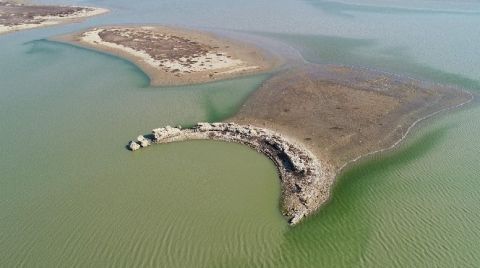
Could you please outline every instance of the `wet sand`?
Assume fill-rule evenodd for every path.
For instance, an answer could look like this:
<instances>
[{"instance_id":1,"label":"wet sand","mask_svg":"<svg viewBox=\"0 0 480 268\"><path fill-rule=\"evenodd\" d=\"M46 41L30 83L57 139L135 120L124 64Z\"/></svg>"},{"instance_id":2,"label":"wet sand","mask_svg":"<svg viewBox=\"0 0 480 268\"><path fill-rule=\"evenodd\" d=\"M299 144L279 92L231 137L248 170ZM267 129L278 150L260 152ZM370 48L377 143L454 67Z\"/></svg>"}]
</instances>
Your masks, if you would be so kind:
<instances>
[{"instance_id":1,"label":"wet sand","mask_svg":"<svg viewBox=\"0 0 480 268\"><path fill-rule=\"evenodd\" d=\"M264 51L245 43L234 41L208 33L162 26L104 26L64 36L56 37L55 40L66 42L97 50L128 59L141 68L149 76L152 86L183 85L208 82L269 71L280 64L280 60Z\"/></svg>"},{"instance_id":2,"label":"wet sand","mask_svg":"<svg viewBox=\"0 0 480 268\"><path fill-rule=\"evenodd\" d=\"M470 93L460 89L436 84L432 84L412 79L369 70L338 66L309 65L290 69L265 82L260 89L253 93L235 116L227 120L243 124L250 124L271 129L295 138L307 146L322 161L329 163L337 172L348 163L363 155L389 147L404 137L411 125L421 119L438 112L470 101L473 97Z\"/></svg>"},{"instance_id":3,"label":"wet sand","mask_svg":"<svg viewBox=\"0 0 480 268\"><path fill-rule=\"evenodd\" d=\"M473 100L473 94L459 89L371 71L346 67L310 65L291 69L280 74L265 82L263 86L251 95L236 115L225 121L264 128L286 136L291 140L301 144L314 155L322 169L320 181L316 186L322 186L319 196L309 196L314 199L307 202L288 203L288 209L298 212L302 210L302 218L315 212L330 199L330 194L337 175L347 166L365 156L394 148L402 141L416 124L443 111L460 107ZM291 186L287 189L282 188L282 200L290 198L297 189Z\"/></svg>"},{"instance_id":4,"label":"wet sand","mask_svg":"<svg viewBox=\"0 0 480 268\"><path fill-rule=\"evenodd\" d=\"M249 146L270 158L278 168L282 192L280 199L282 213L291 225L295 225L307 216L315 212L328 201L337 175L345 166L367 155L393 148L400 143L417 123L442 111L459 107L473 100L473 95L461 89L423 82L416 80L368 70L337 66L306 65L291 68L271 78L249 97L238 113L224 123L200 123L192 128L185 129L168 127L153 130L153 136L139 136L136 141L131 141L128 148L133 151L148 146L152 143L166 143L192 139L209 139L240 143ZM301 168L294 168L295 159L301 159Z\"/></svg>"}]
</instances>

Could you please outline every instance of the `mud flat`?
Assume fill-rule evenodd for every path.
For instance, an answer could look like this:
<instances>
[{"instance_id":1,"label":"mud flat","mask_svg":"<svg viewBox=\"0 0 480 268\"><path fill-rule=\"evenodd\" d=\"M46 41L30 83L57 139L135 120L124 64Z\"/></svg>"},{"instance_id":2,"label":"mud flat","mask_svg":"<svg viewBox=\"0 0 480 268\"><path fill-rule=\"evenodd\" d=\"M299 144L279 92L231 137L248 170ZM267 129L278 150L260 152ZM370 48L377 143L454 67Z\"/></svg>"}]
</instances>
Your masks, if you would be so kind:
<instances>
[{"instance_id":1,"label":"mud flat","mask_svg":"<svg viewBox=\"0 0 480 268\"><path fill-rule=\"evenodd\" d=\"M153 130L152 135L139 137L127 146L133 151L154 143L165 143L195 139L211 139L244 144L264 154L272 160L278 169L281 182L282 193L280 200L282 213L291 225L295 225L307 216L312 214L328 201L337 174L346 166L364 156L393 148L404 139L411 129L419 122L440 112L459 107L473 100L473 95L461 89L423 82L412 79L367 70L344 67L311 65L290 69L266 81L262 87L251 95L237 114L228 120L236 123L199 123L194 127L186 129L167 127Z\"/></svg>"},{"instance_id":2,"label":"mud flat","mask_svg":"<svg viewBox=\"0 0 480 268\"><path fill-rule=\"evenodd\" d=\"M28 29L73 22L79 21L85 18L102 14L108 12L108 9L93 7L67 6L39 5L26 4L16 1L0 1L0 34L3 34Z\"/></svg>"},{"instance_id":3,"label":"mud flat","mask_svg":"<svg viewBox=\"0 0 480 268\"><path fill-rule=\"evenodd\" d=\"M279 60L264 51L249 45L219 37L212 34L190 30L159 26L109 26L89 29L82 32L55 38L55 40L67 42L108 53L130 60L142 69L150 78L152 85L157 86L195 84L268 71L279 64Z\"/></svg>"},{"instance_id":4,"label":"mud flat","mask_svg":"<svg viewBox=\"0 0 480 268\"><path fill-rule=\"evenodd\" d=\"M460 107L472 101L474 95L461 89L368 70L340 66L310 65L291 69L265 82L260 89L254 92L235 116L229 120L242 124L248 124L269 129L276 133L281 133L294 139L315 156L322 168L327 168L322 185L328 190L322 191L325 195L315 200L318 204L316 208L324 204L328 199L336 177L345 167L365 156L395 148L416 124L441 112ZM316 212L312 210L307 215Z\"/></svg>"},{"instance_id":5,"label":"mud flat","mask_svg":"<svg viewBox=\"0 0 480 268\"><path fill-rule=\"evenodd\" d=\"M474 97L471 93L457 88L415 80L409 78L362 69L338 66L309 65L291 69L265 82L260 89L253 93L235 116L229 120L242 124L249 124L267 128L294 138L303 144L316 155L320 161L327 162L338 172L349 163L365 155L391 147L404 138L414 124L444 110L455 108L471 101Z\"/></svg>"}]
</instances>

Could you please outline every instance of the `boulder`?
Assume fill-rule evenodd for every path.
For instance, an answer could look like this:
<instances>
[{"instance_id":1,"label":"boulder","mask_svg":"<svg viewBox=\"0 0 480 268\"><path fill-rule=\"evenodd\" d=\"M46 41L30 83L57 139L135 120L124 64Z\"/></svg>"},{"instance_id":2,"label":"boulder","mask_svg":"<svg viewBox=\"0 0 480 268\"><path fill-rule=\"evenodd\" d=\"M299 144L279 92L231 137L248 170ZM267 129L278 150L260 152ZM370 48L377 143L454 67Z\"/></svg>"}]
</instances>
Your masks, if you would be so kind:
<instances>
[{"instance_id":1,"label":"boulder","mask_svg":"<svg viewBox=\"0 0 480 268\"><path fill-rule=\"evenodd\" d=\"M172 127L170 126L165 126L167 127L154 129L153 128L152 132L155 138L154 140L157 142L158 142L164 139L174 137L180 135L182 132L183 131L179 128Z\"/></svg>"},{"instance_id":2,"label":"boulder","mask_svg":"<svg viewBox=\"0 0 480 268\"><path fill-rule=\"evenodd\" d=\"M289 224L292 225L292 226L297 224L303 217L303 215L296 213L289 219Z\"/></svg>"},{"instance_id":3,"label":"boulder","mask_svg":"<svg viewBox=\"0 0 480 268\"><path fill-rule=\"evenodd\" d=\"M138 143L142 146L140 147L148 147L150 144L151 146L151 144L150 140L147 139L143 136L141 135L137 137L137 139Z\"/></svg>"},{"instance_id":4,"label":"boulder","mask_svg":"<svg viewBox=\"0 0 480 268\"><path fill-rule=\"evenodd\" d=\"M128 147L131 151L135 151L139 149L140 149L140 145L136 142L134 141L130 141Z\"/></svg>"},{"instance_id":5,"label":"boulder","mask_svg":"<svg viewBox=\"0 0 480 268\"><path fill-rule=\"evenodd\" d=\"M142 140L140 143L141 147L147 147L151 145L151 142L148 140Z\"/></svg>"},{"instance_id":6,"label":"boulder","mask_svg":"<svg viewBox=\"0 0 480 268\"><path fill-rule=\"evenodd\" d=\"M212 127L209 123L199 122L198 124L197 122L196 129L199 130L200 132L204 132L209 131L213 128Z\"/></svg>"}]
</instances>

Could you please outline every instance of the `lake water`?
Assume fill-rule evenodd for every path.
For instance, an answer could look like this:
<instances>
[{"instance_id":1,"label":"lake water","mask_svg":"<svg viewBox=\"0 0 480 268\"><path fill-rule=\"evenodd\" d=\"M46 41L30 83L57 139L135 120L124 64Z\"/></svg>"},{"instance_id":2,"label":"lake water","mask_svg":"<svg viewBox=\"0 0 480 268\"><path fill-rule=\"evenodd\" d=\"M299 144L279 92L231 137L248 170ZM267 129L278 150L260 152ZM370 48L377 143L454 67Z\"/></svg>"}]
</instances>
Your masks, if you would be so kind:
<instances>
[{"instance_id":1,"label":"lake water","mask_svg":"<svg viewBox=\"0 0 480 268\"><path fill-rule=\"evenodd\" d=\"M480 107L475 104L423 123L398 150L363 161L340 176L331 202L320 212L294 228L288 227L278 210L279 183L275 168L268 159L243 146L218 142L200 141L154 146L133 154L124 147L130 139L155 127L221 120L235 113L242 103L269 75L262 75L202 85L167 88L149 88L147 77L129 62L96 52L44 40L48 37L98 24L131 23L159 23L226 31L236 30L276 40L299 51L306 61L363 66L460 86L475 92L480 88L480 55L477 50L480 39L480 3L476 1L299 1L291 0L269 1L147 1L106 0L102 1L70 1L75 4L107 6L113 13L83 23L35 30L0 36L0 226L0 267L106 267L246 267L476 267L480 265L480 143ZM42 1L49 3L70 3L66 1Z\"/></svg>"}]
</instances>

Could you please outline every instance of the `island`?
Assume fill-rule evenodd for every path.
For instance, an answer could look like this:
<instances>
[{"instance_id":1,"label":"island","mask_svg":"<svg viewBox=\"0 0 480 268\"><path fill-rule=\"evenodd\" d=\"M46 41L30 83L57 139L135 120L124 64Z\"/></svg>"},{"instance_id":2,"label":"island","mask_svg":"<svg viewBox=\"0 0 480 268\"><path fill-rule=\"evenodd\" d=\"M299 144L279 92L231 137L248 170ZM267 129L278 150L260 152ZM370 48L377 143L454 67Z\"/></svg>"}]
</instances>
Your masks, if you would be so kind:
<instances>
[{"instance_id":1,"label":"island","mask_svg":"<svg viewBox=\"0 0 480 268\"><path fill-rule=\"evenodd\" d=\"M154 143L164 143L195 139L209 139L244 144L269 157L278 169L281 185L280 208L289 224L294 225L315 212L328 201L337 175L348 165L365 156L394 148L402 141L416 124L443 111L459 107L473 101L473 95L466 91L452 87L424 82L413 79L360 68L341 66L306 64L282 71L268 80L247 99L245 103L235 115L224 122L210 123L199 123L191 127L185 128L168 126L154 129L150 135L141 135L128 143L127 147L133 151L149 146Z\"/></svg>"},{"instance_id":2,"label":"island","mask_svg":"<svg viewBox=\"0 0 480 268\"><path fill-rule=\"evenodd\" d=\"M54 25L79 21L85 18L102 14L108 12L108 10L103 8L91 7L69 6L40 5L26 4L16 1L0 1L0 34L3 34L28 29Z\"/></svg>"},{"instance_id":3,"label":"island","mask_svg":"<svg viewBox=\"0 0 480 268\"><path fill-rule=\"evenodd\" d=\"M201 83L264 72L268 71L279 65L279 60L267 52L246 43L237 42L205 32L162 26L105 26L93 28L81 32L54 38L58 41L62 41L108 53L130 60L140 68L149 76L151 85L156 86L184 85L189 84Z\"/></svg>"}]
</instances>

